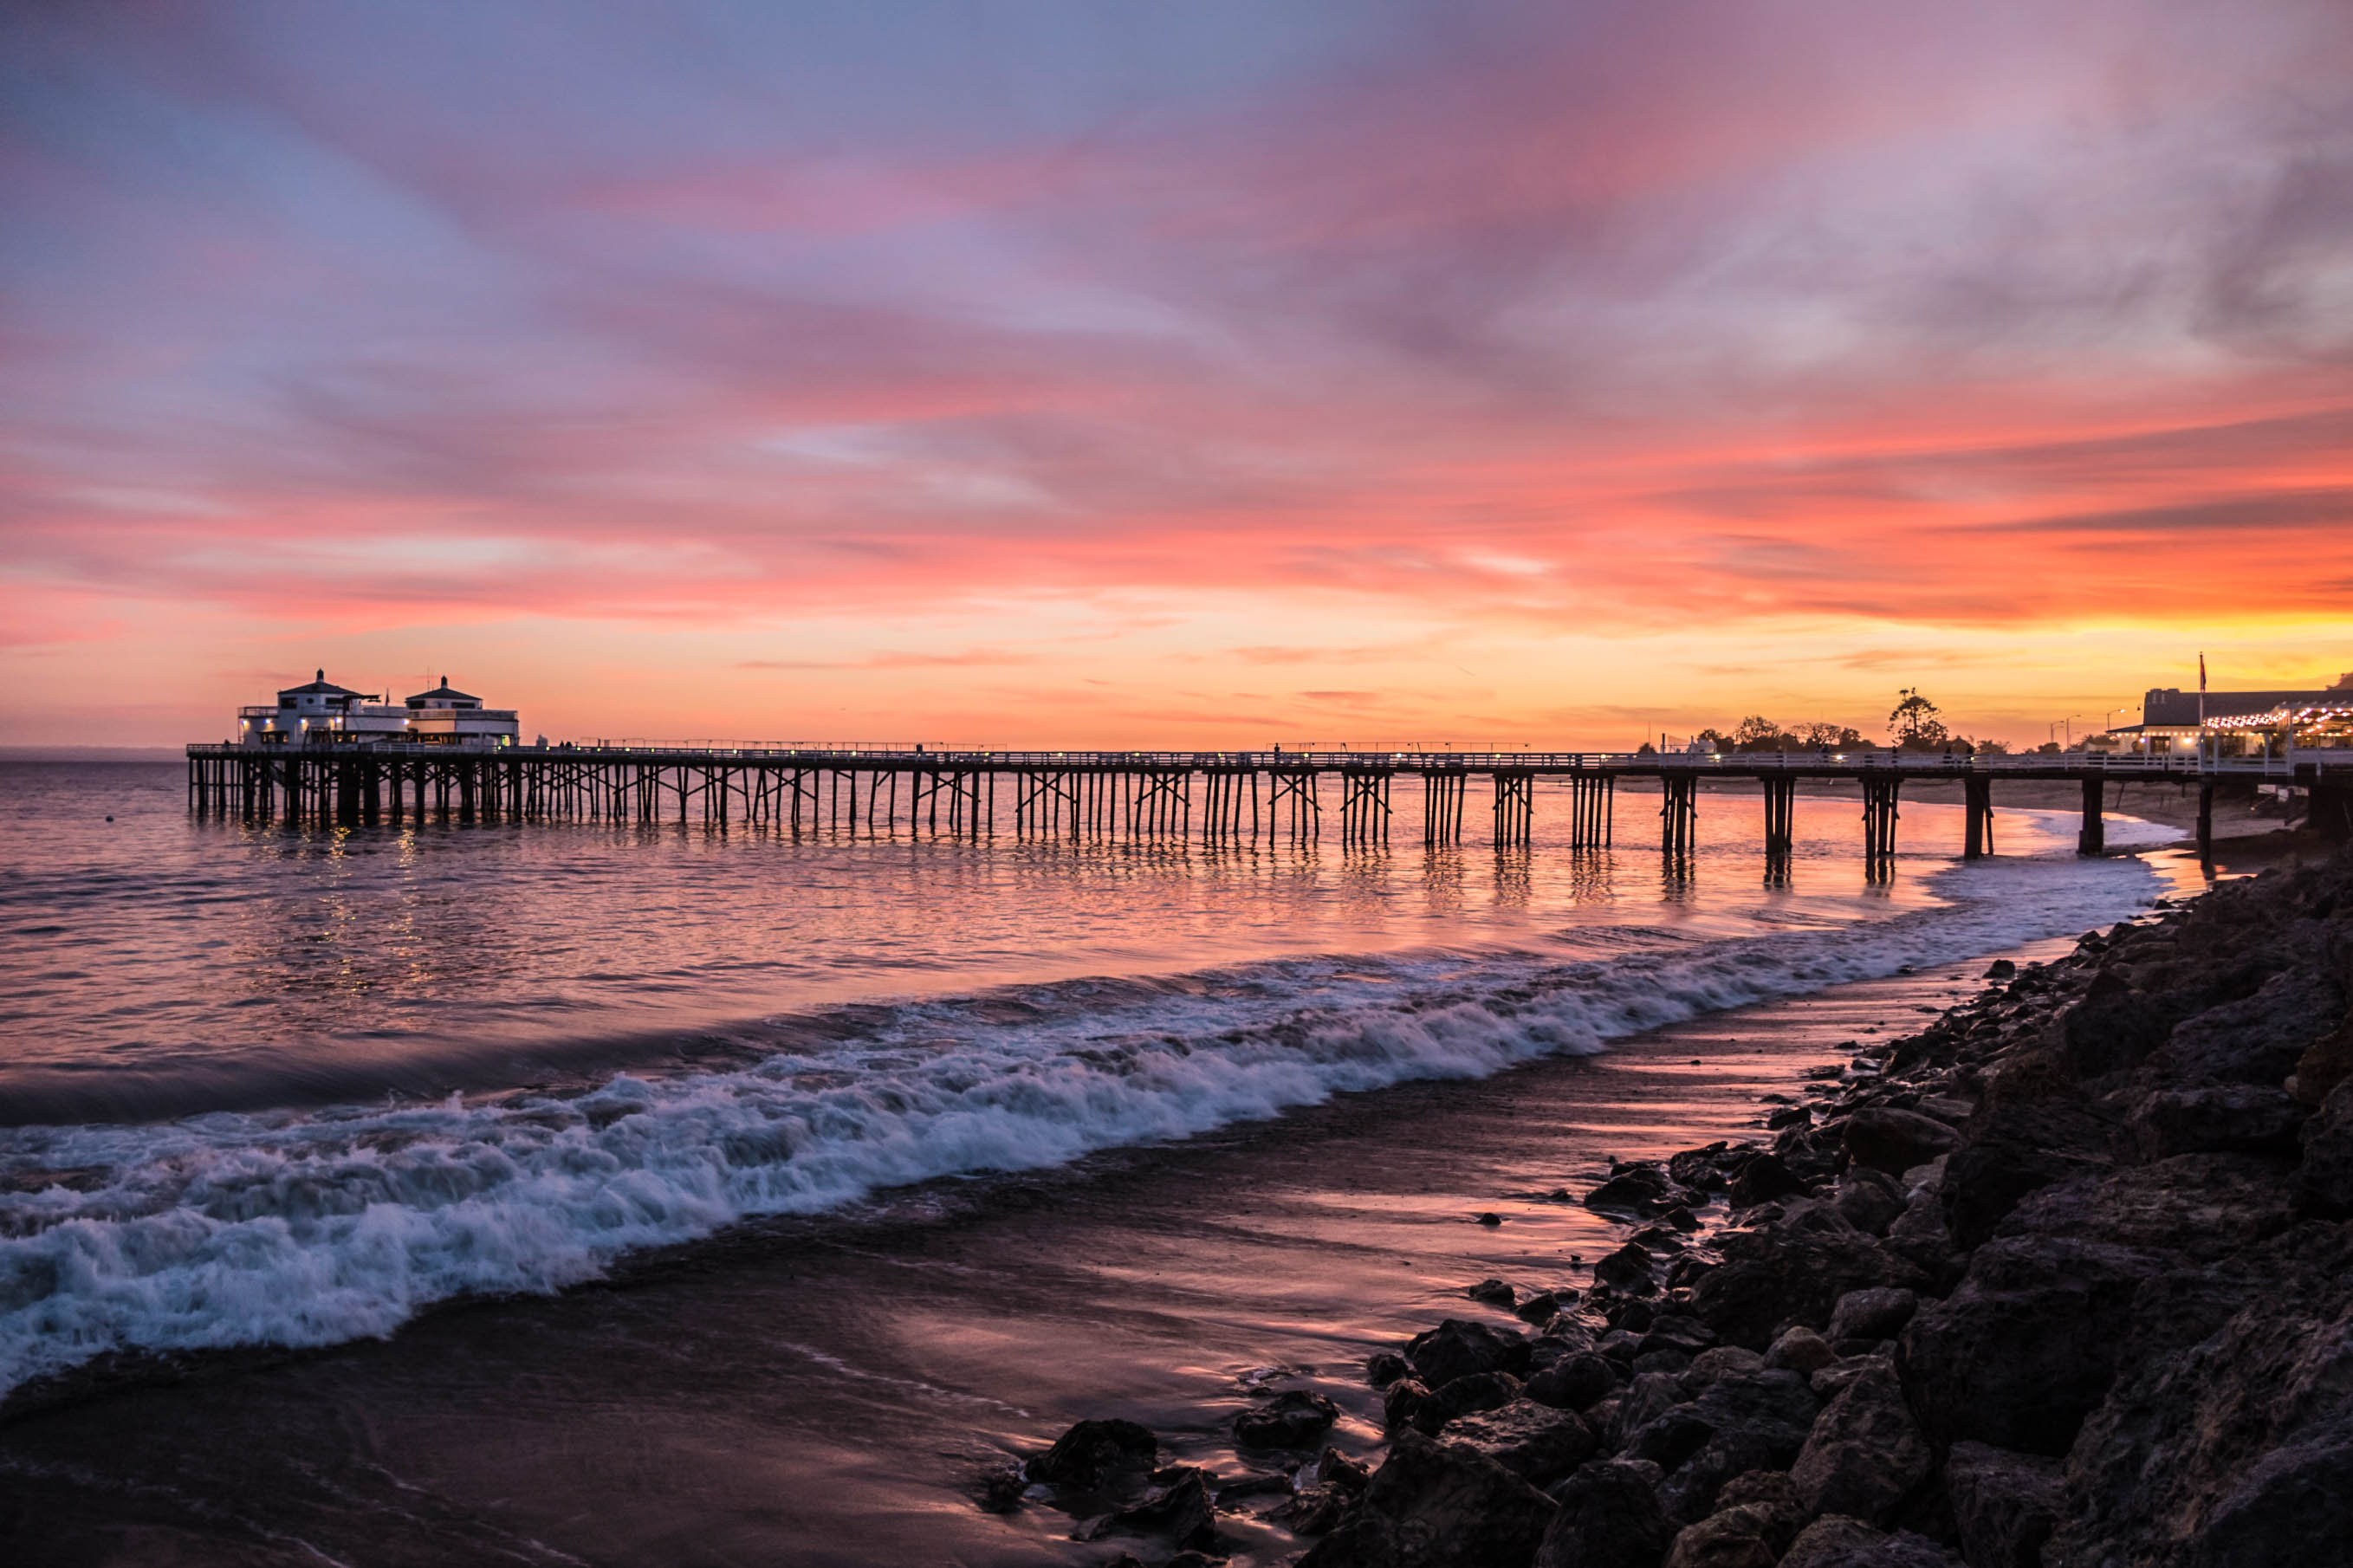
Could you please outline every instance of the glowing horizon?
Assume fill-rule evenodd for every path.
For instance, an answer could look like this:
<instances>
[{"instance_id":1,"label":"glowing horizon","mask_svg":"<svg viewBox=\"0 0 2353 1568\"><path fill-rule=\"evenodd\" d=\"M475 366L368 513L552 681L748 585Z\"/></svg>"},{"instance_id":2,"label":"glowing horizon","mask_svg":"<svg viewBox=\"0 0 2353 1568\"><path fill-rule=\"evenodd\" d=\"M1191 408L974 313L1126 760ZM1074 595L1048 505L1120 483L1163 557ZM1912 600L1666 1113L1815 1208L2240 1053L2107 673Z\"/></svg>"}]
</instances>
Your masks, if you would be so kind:
<instances>
[{"instance_id":1,"label":"glowing horizon","mask_svg":"<svg viewBox=\"0 0 2353 1568\"><path fill-rule=\"evenodd\" d=\"M0 743L156 744L220 737L235 709L322 667L348 686L406 691L444 671L554 738L928 739L1011 746L1417 742L1602 748L1764 716L1882 731L1898 687L1923 687L1959 731L2031 745L2057 721L2096 729L2151 685L2272 688L2327 686L2353 656L2353 11L2292 0L2229 10L2154 0L1949 7L1837 0L1495 5L741 9L713 2L653 8L514 3L367 14L280 3L12 12L0 27L0 520L7 542Z\"/></svg>"}]
</instances>

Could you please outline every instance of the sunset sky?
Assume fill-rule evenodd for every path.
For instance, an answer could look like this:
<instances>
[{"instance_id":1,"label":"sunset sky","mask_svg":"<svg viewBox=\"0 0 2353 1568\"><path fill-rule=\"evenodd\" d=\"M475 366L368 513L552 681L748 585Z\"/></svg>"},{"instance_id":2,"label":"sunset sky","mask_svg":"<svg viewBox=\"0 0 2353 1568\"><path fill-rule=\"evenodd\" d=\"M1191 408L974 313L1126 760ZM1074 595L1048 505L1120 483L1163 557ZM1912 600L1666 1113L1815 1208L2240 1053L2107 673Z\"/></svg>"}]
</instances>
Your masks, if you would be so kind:
<instances>
[{"instance_id":1,"label":"sunset sky","mask_svg":"<svg viewBox=\"0 0 2353 1568\"><path fill-rule=\"evenodd\" d=\"M1740 0L1058 3L29 4L0 13L0 743L165 744L227 734L235 707L311 673L399 695L444 672L554 737L922 739L1004 745L1417 741L1610 747L1761 713L1881 729L1899 687L1922 686L1962 731L2034 742L2212 667L2218 687L2325 684L2353 667L2353 6L2343 0Z\"/></svg>"}]
</instances>

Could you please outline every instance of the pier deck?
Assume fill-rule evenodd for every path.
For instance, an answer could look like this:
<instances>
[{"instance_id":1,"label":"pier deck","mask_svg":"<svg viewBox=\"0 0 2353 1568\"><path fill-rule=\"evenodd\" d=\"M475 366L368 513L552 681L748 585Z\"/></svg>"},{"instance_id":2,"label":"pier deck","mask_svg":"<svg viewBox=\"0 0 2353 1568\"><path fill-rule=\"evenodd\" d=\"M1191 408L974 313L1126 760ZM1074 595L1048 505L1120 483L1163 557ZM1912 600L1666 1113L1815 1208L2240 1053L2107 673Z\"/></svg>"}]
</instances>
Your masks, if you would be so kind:
<instances>
[{"instance_id":1,"label":"pier deck","mask_svg":"<svg viewBox=\"0 0 2353 1568\"><path fill-rule=\"evenodd\" d=\"M2353 831L2353 750L2300 751L2268 757L2115 756L2094 752L1992 757L1923 752L1662 753L1492 752L943 751L916 748L607 745L479 748L398 743L292 747L202 743L187 747L189 805L198 815L361 826L437 818L463 822L596 820L755 825L792 829L903 826L974 837L1003 833L1094 837L1317 840L1324 835L1324 784L1335 784L1337 836L1347 844L1386 844L1392 837L1392 783L1402 775L1422 781L1419 838L1434 845L1462 841L1468 782L1484 781L1493 844L1530 843L1540 779L1563 784L1570 847L1610 844L1619 783L1640 779L1658 785L1662 848L1672 856L1691 851L1702 782L1755 780L1763 791L1767 853L1789 852L1795 784L1803 779L1855 781L1862 786L1864 855L1876 860L1894 853L1900 790L1907 781L1960 781L1966 807L1965 855L1991 852L1994 787L2003 781L2076 781L2083 786L2082 852L2104 851L2103 803L2110 781L2174 782L2200 790L2200 839L2209 845L2214 788L2232 782L2283 784L2310 791L2313 821L2337 837Z\"/></svg>"}]
</instances>

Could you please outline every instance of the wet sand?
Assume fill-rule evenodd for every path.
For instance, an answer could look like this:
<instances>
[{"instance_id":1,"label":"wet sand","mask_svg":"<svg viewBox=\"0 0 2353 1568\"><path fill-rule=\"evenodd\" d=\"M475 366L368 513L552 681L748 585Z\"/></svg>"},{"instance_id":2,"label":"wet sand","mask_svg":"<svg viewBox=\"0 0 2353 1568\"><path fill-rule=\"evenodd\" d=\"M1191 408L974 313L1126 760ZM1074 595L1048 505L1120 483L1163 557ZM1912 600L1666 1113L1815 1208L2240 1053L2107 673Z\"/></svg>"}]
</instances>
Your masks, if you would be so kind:
<instances>
[{"instance_id":1,"label":"wet sand","mask_svg":"<svg viewBox=\"0 0 2353 1568\"><path fill-rule=\"evenodd\" d=\"M1616 1156L1656 1155L1712 1139L1757 1136L1761 1095L1799 1093L1806 1070L1848 1059L1851 1042L1899 1034L1977 984L1984 962L1716 1015L1580 1058L1544 1060L1482 1081L1409 1084L1173 1146L1120 1152L1039 1176L932 1184L848 1215L757 1226L641 1262L615 1281L560 1297L480 1303L427 1314L391 1339L303 1354L204 1362L177 1384L133 1383L19 1414L0 1429L0 1558L26 1564L483 1562L709 1564L1097 1563L1120 1547L1071 1542L1069 1517L1033 1502L1003 1518L975 1506L978 1479L1090 1415L1144 1420L1184 1459L1239 1474L1227 1432L1255 1369L1282 1368L1344 1406L1335 1442L1360 1452L1378 1442L1377 1403L1361 1379L1362 1358L1447 1316L1490 1314L1461 1292L1491 1275L1527 1289L1585 1282L1581 1267L1616 1244L1606 1221L1548 1193L1588 1190ZM1274 1562L1302 1543L1242 1514L1220 1521L1240 1563Z\"/></svg>"}]
</instances>

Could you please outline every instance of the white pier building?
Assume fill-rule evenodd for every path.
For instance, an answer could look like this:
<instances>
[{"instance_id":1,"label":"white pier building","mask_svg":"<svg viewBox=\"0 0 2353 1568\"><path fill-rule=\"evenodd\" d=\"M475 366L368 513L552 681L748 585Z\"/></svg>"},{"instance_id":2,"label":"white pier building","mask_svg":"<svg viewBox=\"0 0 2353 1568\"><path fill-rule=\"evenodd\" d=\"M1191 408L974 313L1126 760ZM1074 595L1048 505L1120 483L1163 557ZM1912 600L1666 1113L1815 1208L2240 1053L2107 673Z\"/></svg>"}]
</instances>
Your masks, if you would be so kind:
<instances>
[{"instance_id":1,"label":"white pier building","mask_svg":"<svg viewBox=\"0 0 2353 1568\"><path fill-rule=\"evenodd\" d=\"M453 689L445 676L438 687L412 696L398 705L328 681L321 668L311 683L280 690L276 705L241 707L237 737L242 744L316 746L422 743L480 748L515 746L520 735L518 710L489 709L480 698Z\"/></svg>"}]
</instances>

